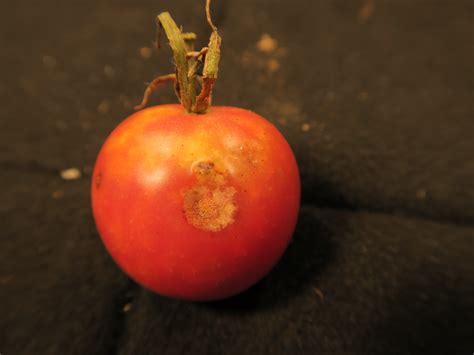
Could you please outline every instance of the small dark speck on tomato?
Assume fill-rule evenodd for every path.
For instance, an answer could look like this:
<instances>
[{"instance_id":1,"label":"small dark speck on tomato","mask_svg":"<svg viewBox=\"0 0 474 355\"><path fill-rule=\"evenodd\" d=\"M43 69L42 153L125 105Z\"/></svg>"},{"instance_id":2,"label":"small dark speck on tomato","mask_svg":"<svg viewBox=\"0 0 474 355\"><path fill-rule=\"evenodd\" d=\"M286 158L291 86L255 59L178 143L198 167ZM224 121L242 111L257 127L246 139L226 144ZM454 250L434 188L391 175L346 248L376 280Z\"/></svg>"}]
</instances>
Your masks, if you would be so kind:
<instances>
[{"instance_id":1,"label":"small dark speck on tomato","mask_svg":"<svg viewBox=\"0 0 474 355\"><path fill-rule=\"evenodd\" d=\"M101 185L102 181L102 175L100 172L96 175L95 180L95 185L96 189L99 189Z\"/></svg>"}]
</instances>

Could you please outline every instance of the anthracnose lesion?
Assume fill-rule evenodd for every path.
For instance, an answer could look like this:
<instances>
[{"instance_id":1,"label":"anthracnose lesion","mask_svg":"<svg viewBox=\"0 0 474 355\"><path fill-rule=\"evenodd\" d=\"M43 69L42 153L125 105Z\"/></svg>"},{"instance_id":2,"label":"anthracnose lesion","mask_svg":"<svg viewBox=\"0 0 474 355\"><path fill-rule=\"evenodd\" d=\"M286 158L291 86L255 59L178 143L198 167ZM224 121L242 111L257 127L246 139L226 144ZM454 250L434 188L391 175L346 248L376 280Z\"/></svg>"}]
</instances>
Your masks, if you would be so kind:
<instances>
[{"instance_id":1,"label":"anthracnose lesion","mask_svg":"<svg viewBox=\"0 0 474 355\"><path fill-rule=\"evenodd\" d=\"M196 176L196 182L183 193L183 208L185 217L188 222L196 228L208 231L217 232L225 228L234 222L235 216L237 210L236 199L236 189L228 183L225 173L217 171L215 164L211 161L200 161L193 167L193 172Z\"/></svg>"},{"instance_id":2,"label":"anthracnose lesion","mask_svg":"<svg viewBox=\"0 0 474 355\"><path fill-rule=\"evenodd\" d=\"M215 166L213 162L211 161L201 161L196 165L195 170L198 173L203 174L207 174L213 171Z\"/></svg>"}]
</instances>

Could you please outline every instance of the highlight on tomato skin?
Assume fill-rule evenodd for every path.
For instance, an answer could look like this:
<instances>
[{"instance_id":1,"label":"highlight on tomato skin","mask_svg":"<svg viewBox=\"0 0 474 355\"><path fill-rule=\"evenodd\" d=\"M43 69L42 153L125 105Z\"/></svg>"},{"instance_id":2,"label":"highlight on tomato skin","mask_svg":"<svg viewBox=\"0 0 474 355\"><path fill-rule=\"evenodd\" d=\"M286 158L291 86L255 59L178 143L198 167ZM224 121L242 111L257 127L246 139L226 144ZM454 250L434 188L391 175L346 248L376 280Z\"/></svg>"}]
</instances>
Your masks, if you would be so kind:
<instances>
[{"instance_id":1,"label":"highlight on tomato skin","mask_svg":"<svg viewBox=\"0 0 474 355\"><path fill-rule=\"evenodd\" d=\"M189 114L182 106L173 104L152 107L133 114L119 125L110 135L101 149L94 168L91 187L93 213L99 233L108 251L120 267L136 282L162 295L184 299L205 301L225 298L243 291L257 282L269 272L283 254L294 232L300 203L300 178L295 158L288 143L273 125L253 112L233 107L211 107L204 115Z\"/></svg>"}]
</instances>

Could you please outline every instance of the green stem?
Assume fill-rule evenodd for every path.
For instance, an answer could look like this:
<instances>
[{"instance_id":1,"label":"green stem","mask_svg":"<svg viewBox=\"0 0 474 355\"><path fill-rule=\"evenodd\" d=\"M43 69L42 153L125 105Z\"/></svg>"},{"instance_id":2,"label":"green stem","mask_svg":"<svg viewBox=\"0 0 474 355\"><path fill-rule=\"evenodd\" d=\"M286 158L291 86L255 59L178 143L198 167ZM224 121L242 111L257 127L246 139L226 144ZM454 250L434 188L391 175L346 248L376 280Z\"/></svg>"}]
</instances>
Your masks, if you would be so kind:
<instances>
[{"instance_id":1,"label":"green stem","mask_svg":"<svg viewBox=\"0 0 474 355\"><path fill-rule=\"evenodd\" d=\"M188 70L188 61L186 57L188 50L184 39L180 30L168 12L164 12L158 15L157 19L159 26L163 28L169 41L170 46L173 52L174 62L176 66L177 86L178 88L179 98L184 107L188 109L192 107L193 103L192 96L188 95L190 85L190 81L186 74Z\"/></svg>"},{"instance_id":2,"label":"green stem","mask_svg":"<svg viewBox=\"0 0 474 355\"><path fill-rule=\"evenodd\" d=\"M168 12L164 12L158 15L157 19L158 27L158 36L160 28L163 28L168 39L173 53L174 62L176 67L176 84L175 88L178 97L183 106L190 112L195 113L205 113L209 108L211 101L212 90L217 78L218 68L220 57L220 49L221 39L211 19L209 10L210 0L206 0L206 12L207 18L212 30L207 51L201 51L199 56L187 55L190 50L186 42L195 39L195 35L190 33L182 33ZM202 74L196 69L202 67ZM204 64L201 63L204 56Z\"/></svg>"}]
</instances>

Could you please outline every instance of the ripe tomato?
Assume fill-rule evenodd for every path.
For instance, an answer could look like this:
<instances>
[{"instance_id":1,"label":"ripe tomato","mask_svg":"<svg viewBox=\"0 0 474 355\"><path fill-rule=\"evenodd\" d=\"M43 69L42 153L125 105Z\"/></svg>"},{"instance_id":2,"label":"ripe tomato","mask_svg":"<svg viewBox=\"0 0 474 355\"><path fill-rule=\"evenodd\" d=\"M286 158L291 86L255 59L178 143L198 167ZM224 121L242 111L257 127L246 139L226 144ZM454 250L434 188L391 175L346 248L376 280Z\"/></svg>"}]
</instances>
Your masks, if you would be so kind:
<instances>
[{"instance_id":1,"label":"ripe tomato","mask_svg":"<svg viewBox=\"0 0 474 355\"><path fill-rule=\"evenodd\" d=\"M114 130L103 145L94 169L91 188L93 212L98 230L105 245L115 261L129 276L142 285L162 295L192 300L213 300L227 297L243 291L265 276L282 255L290 240L295 227L300 201L300 184L297 164L289 145L273 125L253 112L233 107L213 107L204 115L189 114L181 105L163 105L149 108L133 114Z\"/></svg>"}]
</instances>

